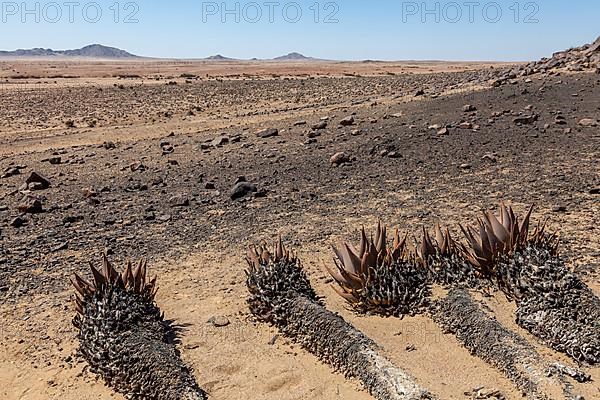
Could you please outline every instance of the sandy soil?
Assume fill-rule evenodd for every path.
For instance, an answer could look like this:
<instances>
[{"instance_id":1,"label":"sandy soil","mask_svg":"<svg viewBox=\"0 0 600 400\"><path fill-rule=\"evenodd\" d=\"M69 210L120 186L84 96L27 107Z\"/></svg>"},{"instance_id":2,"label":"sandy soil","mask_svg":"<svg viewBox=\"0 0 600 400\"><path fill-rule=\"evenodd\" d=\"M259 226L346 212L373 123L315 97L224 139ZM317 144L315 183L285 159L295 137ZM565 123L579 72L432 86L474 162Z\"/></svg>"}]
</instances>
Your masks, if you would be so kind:
<instances>
[{"instance_id":1,"label":"sandy soil","mask_svg":"<svg viewBox=\"0 0 600 400\"><path fill-rule=\"evenodd\" d=\"M347 380L283 337L272 328L254 322L246 308L243 253L245 246L280 234L298 252L318 293L326 298L326 304L382 345L386 354L442 399L470 399L475 388L498 390L509 400L522 398L511 382L490 366L472 356L450 335L446 335L426 317L391 319L354 316L329 287L323 264L331 262L330 244L342 238L355 238L361 225L373 226L379 218L410 233L441 220L451 225L472 220L478 212L504 198L522 212L529 203L537 203L536 221L547 215L551 229L561 231L563 255L598 294L600 204L596 190L600 185L600 136L597 127L579 127L580 118L600 118L597 75L543 76L494 89L485 88L487 69L475 71L390 76L341 77L347 70L338 69L328 77L240 81L201 80L176 85L127 83L135 89L76 83L24 89L11 82L0 90L0 173L19 164L25 167L20 174L0 180L0 399L121 399L86 369L86 363L76 355L75 330L69 322L74 314L67 279L72 272L86 272L86 262L107 249L115 260L147 256L159 281L158 303L168 317L187 326L181 347L183 357L193 368L198 381L215 399L370 399L357 382ZM24 179L33 169L46 175L53 185L41 193L46 213L26 216L25 226L13 227ZM566 357L546 348L514 324L514 306L500 295L481 299L505 325L519 332L550 358L570 363ZM236 179L242 175L265 191L266 196L231 202L228 194ZM600 368L584 368L595 381L574 387L589 400L599 397ZM329 166L329 157L340 150L349 153L355 160L338 168ZM99 78L98 71L115 72L102 64L67 66ZM534 112L540 118L530 125L514 124L514 118ZM263 139L254 133L269 126L279 128L279 136ZM219 329L207 321L214 316L225 316L231 323ZM173 195L189 199L187 207L172 206ZM354 113L355 125L342 128L338 122ZM316 132L310 127L328 116L328 127ZM431 125L449 126L449 135L441 137ZM225 132L230 140L215 147L211 142ZM150 73L150 66L135 66L142 76ZM477 112L462 112L465 104L475 104ZM65 118L75 119L75 128L65 128ZM61 157L61 164L48 164L49 157ZM554 124L559 111L567 125ZM88 189L98 193L90 198L82 194ZM92 127L85 125L92 116L98 123ZM425 96L413 96L418 89L424 89ZM25 65L11 66L25 72ZM193 66L196 73L206 66ZM159 118L159 111L172 113Z\"/></svg>"}]
</instances>

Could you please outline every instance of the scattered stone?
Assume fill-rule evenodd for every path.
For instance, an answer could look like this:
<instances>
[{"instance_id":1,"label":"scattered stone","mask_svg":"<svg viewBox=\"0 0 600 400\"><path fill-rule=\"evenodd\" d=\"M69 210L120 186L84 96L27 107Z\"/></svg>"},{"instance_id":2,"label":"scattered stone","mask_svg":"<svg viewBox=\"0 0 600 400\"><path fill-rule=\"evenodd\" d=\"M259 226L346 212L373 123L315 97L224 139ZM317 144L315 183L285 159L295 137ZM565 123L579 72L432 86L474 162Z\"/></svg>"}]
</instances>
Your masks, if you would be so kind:
<instances>
[{"instance_id":1,"label":"scattered stone","mask_svg":"<svg viewBox=\"0 0 600 400\"><path fill-rule=\"evenodd\" d=\"M464 163L460 165L459 168L463 170L468 170L472 168L472 166L471 165L467 163Z\"/></svg>"},{"instance_id":2,"label":"scattered stone","mask_svg":"<svg viewBox=\"0 0 600 400\"><path fill-rule=\"evenodd\" d=\"M190 204L190 199L183 195L173 195L169 200L169 204L173 207L188 207Z\"/></svg>"},{"instance_id":3,"label":"scattered stone","mask_svg":"<svg viewBox=\"0 0 600 400\"><path fill-rule=\"evenodd\" d=\"M572 132L572 128L565 128L563 132L565 134L571 134Z\"/></svg>"},{"instance_id":4,"label":"scattered stone","mask_svg":"<svg viewBox=\"0 0 600 400\"><path fill-rule=\"evenodd\" d=\"M68 242L64 242L56 246L51 249L51 252L56 252L68 249Z\"/></svg>"},{"instance_id":5,"label":"scattered stone","mask_svg":"<svg viewBox=\"0 0 600 400\"><path fill-rule=\"evenodd\" d=\"M42 203L39 199L35 197L30 195L26 195L21 201L17 207L20 212L27 214L27 213L32 214L42 213L44 212Z\"/></svg>"},{"instance_id":6,"label":"scattered stone","mask_svg":"<svg viewBox=\"0 0 600 400\"><path fill-rule=\"evenodd\" d=\"M353 116L350 116L346 117L340 121L340 125L343 126L350 126L354 124L355 122L355 120Z\"/></svg>"},{"instance_id":7,"label":"scattered stone","mask_svg":"<svg viewBox=\"0 0 600 400\"><path fill-rule=\"evenodd\" d=\"M228 318L223 316L212 316L207 322L218 328L223 327L230 325L230 322Z\"/></svg>"},{"instance_id":8,"label":"scattered stone","mask_svg":"<svg viewBox=\"0 0 600 400\"><path fill-rule=\"evenodd\" d=\"M247 180L245 176L239 176L234 183L235 184L241 183L243 182L247 182Z\"/></svg>"},{"instance_id":9,"label":"scattered stone","mask_svg":"<svg viewBox=\"0 0 600 400\"><path fill-rule=\"evenodd\" d=\"M261 138L267 138L274 137L279 135L279 130L275 128L269 128L267 129L266 129L256 132L256 136L260 137Z\"/></svg>"},{"instance_id":10,"label":"scattered stone","mask_svg":"<svg viewBox=\"0 0 600 400\"><path fill-rule=\"evenodd\" d=\"M216 186L214 182L207 182L204 187L206 188L204 189L211 190L215 190L216 188Z\"/></svg>"},{"instance_id":11,"label":"scattered stone","mask_svg":"<svg viewBox=\"0 0 600 400\"><path fill-rule=\"evenodd\" d=\"M350 160L349 156L344 152L338 152L331 157L330 162L332 165L337 166L349 162Z\"/></svg>"},{"instance_id":12,"label":"scattered stone","mask_svg":"<svg viewBox=\"0 0 600 400\"><path fill-rule=\"evenodd\" d=\"M105 141L102 145L103 148L107 150L112 150L117 148L115 147L117 147L115 143L111 141Z\"/></svg>"},{"instance_id":13,"label":"scattered stone","mask_svg":"<svg viewBox=\"0 0 600 400\"><path fill-rule=\"evenodd\" d=\"M425 95L425 94L424 90L420 89L415 92L414 97L419 97Z\"/></svg>"},{"instance_id":14,"label":"scattered stone","mask_svg":"<svg viewBox=\"0 0 600 400\"><path fill-rule=\"evenodd\" d=\"M147 167L141 162L132 162L129 167L132 172L134 172L138 171L143 172L147 170Z\"/></svg>"},{"instance_id":15,"label":"scattered stone","mask_svg":"<svg viewBox=\"0 0 600 400\"><path fill-rule=\"evenodd\" d=\"M212 140L211 145L214 147L220 147L230 142L230 140L229 136L223 135L219 136L218 136Z\"/></svg>"},{"instance_id":16,"label":"scattered stone","mask_svg":"<svg viewBox=\"0 0 600 400\"><path fill-rule=\"evenodd\" d=\"M600 194L600 187L595 187L597 188L593 188L589 190L589 194L596 195Z\"/></svg>"},{"instance_id":17,"label":"scattered stone","mask_svg":"<svg viewBox=\"0 0 600 400\"><path fill-rule=\"evenodd\" d=\"M560 115L559 115L555 117L554 123L557 125L566 125L567 123L567 122L564 116Z\"/></svg>"},{"instance_id":18,"label":"scattered stone","mask_svg":"<svg viewBox=\"0 0 600 400\"><path fill-rule=\"evenodd\" d=\"M251 183L247 182L238 182L234 187L231 192L230 197L233 201L234 200L240 199L252 193L256 193L258 191L257 186Z\"/></svg>"},{"instance_id":19,"label":"scattered stone","mask_svg":"<svg viewBox=\"0 0 600 400\"><path fill-rule=\"evenodd\" d=\"M598 126L598 121L594 119L588 118L583 118L585 119L581 119L578 124L583 127L594 127Z\"/></svg>"},{"instance_id":20,"label":"scattered stone","mask_svg":"<svg viewBox=\"0 0 600 400\"><path fill-rule=\"evenodd\" d=\"M156 217L156 219L158 222L165 223L171 221L172 218L171 215L167 214L163 214Z\"/></svg>"},{"instance_id":21,"label":"scattered stone","mask_svg":"<svg viewBox=\"0 0 600 400\"><path fill-rule=\"evenodd\" d=\"M463 107L463 112L472 112L477 111L477 108L475 106L468 104Z\"/></svg>"},{"instance_id":22,"label":"scattered stone","mask_svg":"<svg viewBox=\"0 0 600 400\"><path fill-rule=\"evenodd\" d=\"M174 146L170 144L167 142L163 143L165 144L161 143L162 156L163 155L168 155L174 153Z\"/></svg>"},{"instance_id":23,"label":"scattered stone","mask_svg":"<svg viewBox=\"0 0 600 400\"><path fill-rule=\"evenodd\" d=\"M567 211L567 207L564 205L557 205L559 206L555 206L552 210L552 212L557 213L563 213Z\"/></svg>"},{"instance_id":24,"label":"scattered stone","mask_svg":"<svg viewBox=\"0 0 600 400\"><path fill-rule=\"evenodd\" d=\"M267 197L268 193L266 189L262 188L263 189L259 189L254 195L255 198L263 198Z\"/></svg>"},{"instance_id":25,"label":"scattered stone","mask_svg":"<svg viewBox=\"0 0 600 400\"><path fill-rule=\"evenodd\" d=\"M296 121L294 124L294 126L300 126L307 125L307 122L303 120L299 121Z\"/></svg>"},{"instance_id":26,"label":"scattered stone","mask_svg":"<svg viewBox=\"0 0 600 400\"><path fill-rule=\"evenodd\" d=\"M313 130L321 130L326 129L328 125L327 121L320 121L319 123L315 124L310 128Z\"/></svg>"},{"instance_id":27,"label":"scattered stone","mask_svg":"<svg viewBox=\"0 0 600 400\"><path fill-rule=\"evenodd\" d=\"M497 160L497 156L493 153L486 153L482 158L483 161L489 161L493 163L495 163L499 160Z\"/></svg>"},{"instance_id":28,"label":"scattered stone","mask_svg":"<svg viewBox=\"0 0 600 400\"><path fill-rule=\"evenodd\" d=\"M48 162L52 165L60 165L62 162L62 158L57 156L55 157L50 157L48 160Z\"/></svg>"},{"instance_id":29,"label":"scattered stone","mask_svg":"<svg viewBox=\"0 0 600 400\"><path fill-rule=\"evenodd\" d=\"M463 122L458 125L459 130L460 129L463 129L468 130L473 129L473 124L469 122Z\"/></svg>"},{"instance_id":30,"label":"scattered stone","mask_svg":"<svg viewBox=\"0 0 600 400\"><path fill-rule=\"evenodd\" d=\"M70 215L72 216L67 216L62 219L63 224L70 224L82 221L84 220L84 217L80 215Z\"/></svg>"},{"instance_id":31,"label":"scattered stone","mask_svg":"<svg viewBox=\"0 0 600 400\"><path fill-rule=\"evenodd\" d=\"M37 182L33 182L27 185L27 189L33 191L38 191L45 190L46 188L43 183Z\"/></svg>"},{"instance_id":32,"label":"scattered stone","mask_svg":"<svg viewBox=\"0 0 600 400\"><path fill-rule=\"evenodd\" d=\"M3 176L2 174L2 178L6 178L18 175L21 173L19 168L17 167L10 167L5 170Z\"/></svg>"},{"instance_id":33,"label":"scattered stone","mask_svg":"<svg viewBox=\"0 0 600 400\"><path fill-rule=\"evenodd\" d=\"M537 121L539 117L537 114L531 114L531 115L516 117L518 118L514 118L513 122L516 124L526 125L531 124Z\"/></svg>"},{"instance_id":34,"label":"scattered stone","mask_svg":"<svg viewBox=\"0 0 600 400\"><path fill-rule=\"evenodd\" d=\"M27 185L29 185L29 189L34 190L43 190L48 189L51 185L50 181L46 178L40 174L34 171L30 173L30 175L26 180ZM37 184L33 187L32 188L32 184Z\"/></svg>"},{"instance_id":35,"label":"scattered stone","mask_svg":"<svg viewBox=\"0 0 600 400\"><path fill-rule=\"evenodd\" d=\"M27 224L28 222L27 220L22 217L18 216L12 220L10 224L12 227L19 228Z\"/></svg>"},{"instance_id":36,"label":"scattered stone","mask_svg":"<svg viewBox=\"0 0 600 400\"><path fill-rule=\"evenodd\" d=\"M449 135L449 130L445 127L438 130L437 133L440 136L445 136Z\"/></svg>"},{"instance_id":37,"label":"scattered stone","mask_svg":"<svg viewBox=\"0 0 600 400\"><path fill-rule=\"evenodd\" d=\"M144 220L147 221L152 221L156 220L156 214L152 211L148 211L144 216Z\"/></svg>"}]
</instances>

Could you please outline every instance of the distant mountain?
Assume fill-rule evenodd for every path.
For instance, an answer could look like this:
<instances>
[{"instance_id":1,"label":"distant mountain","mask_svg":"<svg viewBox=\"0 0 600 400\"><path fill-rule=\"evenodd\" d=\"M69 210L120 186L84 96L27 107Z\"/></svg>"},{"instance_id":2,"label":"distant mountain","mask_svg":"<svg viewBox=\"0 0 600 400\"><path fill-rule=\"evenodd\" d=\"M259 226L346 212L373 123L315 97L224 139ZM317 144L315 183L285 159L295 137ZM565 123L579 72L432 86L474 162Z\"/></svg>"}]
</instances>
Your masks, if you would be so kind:
<instances>
[{"instance_id":1,"label":"distant mountain","mask_svg":"<svg viewBox=\"0 0 600 400\"><path fill-rule=\"evenodd\" d=\"M219 54L208 57L207 57L203 60L218 61L235 61L235 59L223 56L224 55Z\"/></svg>"},{"instance_id":2,"label":"distant mountain","mask_svg":"<svg viewBox=\"0 0 600 400\"><path fill-rule=\"evenodd\" d=\"M286 55L274 58L273 60L278 61L304 61L317 60L314 58L305 56L305 55L295 52L293 52Z\"/></svg>"},{"instance_id":3,"label":"distant mountain","mask_svg":"<svg viewBox=\"0 0 600 400\"><path fill-rule=\"evenodd\" d=\"M0 57L82 57L108 59L116 59L139 58L139 57L128 52L117 48L104 46L97 44L91 44L80 49L68 50L56 50L39 48L29 49L20 49L13 51L0 51Z\"/></svg>"}]
</instances>

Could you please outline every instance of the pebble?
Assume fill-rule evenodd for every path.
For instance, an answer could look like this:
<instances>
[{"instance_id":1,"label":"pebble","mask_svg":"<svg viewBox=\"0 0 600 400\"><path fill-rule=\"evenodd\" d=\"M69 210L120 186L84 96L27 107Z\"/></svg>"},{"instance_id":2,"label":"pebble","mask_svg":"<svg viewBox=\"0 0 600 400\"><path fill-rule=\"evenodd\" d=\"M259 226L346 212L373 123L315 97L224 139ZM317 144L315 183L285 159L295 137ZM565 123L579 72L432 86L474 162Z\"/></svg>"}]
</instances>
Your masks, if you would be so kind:
<instances>
[{"instance_id":1,"label":"pebble","mask_svg":"<svg viewBox=\"0 0 600 400\"><path fill-rule=\"evenodd\" d=\"M226 326L230 325L230 321L227 317L223 316L212 316L207 322L211 324L215 327L226 327Z\"/></svg>"}]
</instances>

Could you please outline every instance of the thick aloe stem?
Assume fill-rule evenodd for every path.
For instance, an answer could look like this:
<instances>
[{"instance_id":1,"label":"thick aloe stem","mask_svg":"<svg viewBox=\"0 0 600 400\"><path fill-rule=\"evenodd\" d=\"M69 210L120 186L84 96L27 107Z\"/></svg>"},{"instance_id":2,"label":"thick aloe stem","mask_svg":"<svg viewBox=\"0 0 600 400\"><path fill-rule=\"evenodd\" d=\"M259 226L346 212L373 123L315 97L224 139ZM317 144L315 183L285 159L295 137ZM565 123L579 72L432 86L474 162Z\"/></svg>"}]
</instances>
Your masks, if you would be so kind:
<instances>
[{"instance_id":1,"label":"thick aloe stem","mask_svg":"<svg viewBox=\"0 0 600 400\"><path fill-rule=\"evenodd\" d=\"M316 355L322 360L347 376L359 379L367 390L376 398L383 400L403 400L432 399L431 395L417 384L412 377L402 370L393 365L390 361L378 353L378 348L377 344L347 322L340 316L329 311L320 305L301 296L295 296L286 303L288 317L285 325L280 326L281 331L310 352Z\"/></svg>"},{"instance_id":2,"label":"thick aloe stem","mask_svg":"<svg viewBox=\"0 0 600 400\"><path fill-rule=\"evenodd\" d=\"M579 362L594 364L600 363L600 300L584 282L567 268L561 258L540 247L530 246L512 255L501 259L498 268L502 283L508 288L507 292L516 299L517 307L516 319L518 324L555 350L565 353Z\"/></svg>"},{"instance_id":3,"label":"thick aloe stem","mask_svg":"<svg viewBox=\"0 0 600 400\"><path fill-rule=\"evenodd\" d=\"M577 380L582 381L589 379L585 374L558 364L548 363L524 338L502 326L495 318L483 311L465 290L455 289L450 292L448 296L438 301L432 309L433 318L442 327L456 336L461 343L474 355L484 360L501 371L523 391L530 400L543 400L563 398L571 399L577 397L572 395L570 386L563 378L563 373L567 373Z\"/></svg>"}]
</instances>

